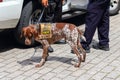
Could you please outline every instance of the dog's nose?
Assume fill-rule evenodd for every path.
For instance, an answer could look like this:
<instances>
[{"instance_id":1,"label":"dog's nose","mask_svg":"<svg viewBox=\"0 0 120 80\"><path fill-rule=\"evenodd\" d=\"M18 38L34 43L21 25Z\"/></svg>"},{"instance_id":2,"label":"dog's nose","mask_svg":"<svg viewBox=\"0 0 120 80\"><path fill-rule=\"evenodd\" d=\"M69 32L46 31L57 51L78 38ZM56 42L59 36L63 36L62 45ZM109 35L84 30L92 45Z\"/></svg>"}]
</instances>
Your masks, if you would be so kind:
<instances>
[{"instance_id":1,"label":"dog's nose","mask_svg":"<svg viewBox=\"0 0 120 80\"><path fill-rule=\"evenodd\" d=\"M31 43L29 40L25 40L25 43L26 45L30 45Z\"/></svg>"}]
</instances>

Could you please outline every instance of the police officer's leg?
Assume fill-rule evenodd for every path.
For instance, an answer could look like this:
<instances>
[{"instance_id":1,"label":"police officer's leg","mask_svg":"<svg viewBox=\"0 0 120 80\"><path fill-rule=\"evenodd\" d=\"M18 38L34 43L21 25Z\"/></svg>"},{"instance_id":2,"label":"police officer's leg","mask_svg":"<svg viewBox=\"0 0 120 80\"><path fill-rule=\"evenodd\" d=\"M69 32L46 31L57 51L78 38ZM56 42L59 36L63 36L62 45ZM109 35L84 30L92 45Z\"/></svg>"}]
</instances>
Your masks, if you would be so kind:
<instances>
[{"instance_id":1,"label":"police officer's leg","mask_svg":"<svg viewBox=\"0 0 120 80\"><path fill-rule=\"evenodd\" d=\"M89 12L86 17L86 23L85 21L86 25L85 30L84 36L85 35L87 43L86 41L86 45L87 44L86 46L91 45L90 44L94 35L96 29L101 18L101 16L100 18L101 12L100 14L92 12Z\"/></svg>"},{"instance_id":2,"label":"police officer's leg","mask_svg":"<svg viewBox=\"0 0 120 80\"><path fill-rule=\"evenodd\" d=\"M86 24L84 36L86 37L86 42L82 42L83 48L87 50L88 50L89 53L89 46L91 43L96 29L101 19L102 13L103 15L103 10L100 11L99 8L94 9L96 8L92 9L89 7L88 10L88 12L86 16L86 20L85 24Z\"/></svg>"},{"instance_id":3,"label":"police officer's leg","mask_svg":"<svg viewBox=\"0 0 120 80\"><path fill-rule=\"evenodd\" d=\"M109 39L109 10L107 10L109 9L105 10L105 12L101 21L100 25L98 27L98 34L99 40L99 44L104 45L108 45Z\"/></svg>"},{"instance_id":4,"label":"police officer's leg","mask_svg":"<svg viewBox=\"0 0 120 80\"><path fill-rule=\"evenodd\" d=\"M55 13L54 12L54 17L53 21L56 22L60 22L62 18L62 0L55 0L56 4Z\"/></svg>"},{"instance_id":5,"label":"police officer's leg","mask_svg":"<svg viewBox=\"0 0 120 80\"><path fill-rule=\"evenodd\" d=\"M106 9L104 13L101 21L99 25L98 26L98 32L99 44L99 48L105 50L105 51L109 51L109 9Z\"/></svg>"}]
</instances>

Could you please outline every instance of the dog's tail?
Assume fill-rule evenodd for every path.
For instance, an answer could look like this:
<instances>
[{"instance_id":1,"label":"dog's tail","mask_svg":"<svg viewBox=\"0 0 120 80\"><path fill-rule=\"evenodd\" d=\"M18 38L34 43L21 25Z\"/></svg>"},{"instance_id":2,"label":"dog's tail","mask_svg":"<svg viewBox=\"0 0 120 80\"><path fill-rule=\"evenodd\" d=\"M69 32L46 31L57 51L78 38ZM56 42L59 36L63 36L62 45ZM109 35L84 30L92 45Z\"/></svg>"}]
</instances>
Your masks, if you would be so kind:
<instances>
[{"instance_id":1,"label":"dog's tail","mask_svg":"<svg viewBox=\"0 0 120 80\"><path fill-rule=\"evenodd\" d=\"M82 40L85 41L86 41L86 39L83 34L81 30L78 28L77 27L78 33L79 33Z\"/></svg>"}]
</instances>

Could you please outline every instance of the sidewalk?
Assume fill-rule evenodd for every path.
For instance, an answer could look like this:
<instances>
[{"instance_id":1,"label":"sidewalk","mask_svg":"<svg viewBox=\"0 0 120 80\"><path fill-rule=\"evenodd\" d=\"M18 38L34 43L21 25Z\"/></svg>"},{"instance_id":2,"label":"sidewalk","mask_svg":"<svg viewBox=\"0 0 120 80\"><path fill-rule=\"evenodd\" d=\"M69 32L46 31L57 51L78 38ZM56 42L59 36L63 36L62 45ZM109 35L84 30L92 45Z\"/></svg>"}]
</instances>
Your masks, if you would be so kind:
<instances>
[{"instance_id":1,"label":"sidewalk","mask_svg":"<svg viewBox=\"0 0 120 80\"><path fill-rule=\"evenodd\" d=\"M42 49L37 49L37 51L34 57L31 58L32 54L33 56L34 48L23 49L17 48L10 49L9 51L3 52L0 53L0 80L120 80L120 14L113 16L110 17L110 51L104 52L106 51L91 49L91 53L88 53L86 58L86 62L82 63L80 67L81 68L76 68L70 63L77 60L76 55L70 53L70 49L71 50L68 44L53 44L52 47L53 47L55 51L53 53L49 53L48 61L47 61L43 67L39 68L35 68L35 64L39 63L41 55ZM97 40L97 34L95 34L94 39L96 42ZM80 28L84 29L84 25L81 25Z\"/></svg>"}]
</instances>

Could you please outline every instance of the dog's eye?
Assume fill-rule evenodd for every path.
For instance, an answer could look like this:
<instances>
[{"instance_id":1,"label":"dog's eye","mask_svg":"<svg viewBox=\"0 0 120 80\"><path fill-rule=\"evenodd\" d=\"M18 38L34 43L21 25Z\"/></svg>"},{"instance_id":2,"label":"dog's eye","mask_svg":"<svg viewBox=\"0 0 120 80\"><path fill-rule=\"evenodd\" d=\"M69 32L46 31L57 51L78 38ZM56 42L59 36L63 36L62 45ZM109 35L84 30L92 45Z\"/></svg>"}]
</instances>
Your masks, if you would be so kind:
<instances>
[{"instance_id":1,"label":"dog's eye","mask_svg":"<svg viewBox=\"0 0 120 80\"><path fill-rule=\"evenodd\" d=\"M32 34L28 34L28 38L32 38L34 36Z\"/></svg>"}]
</instances>

